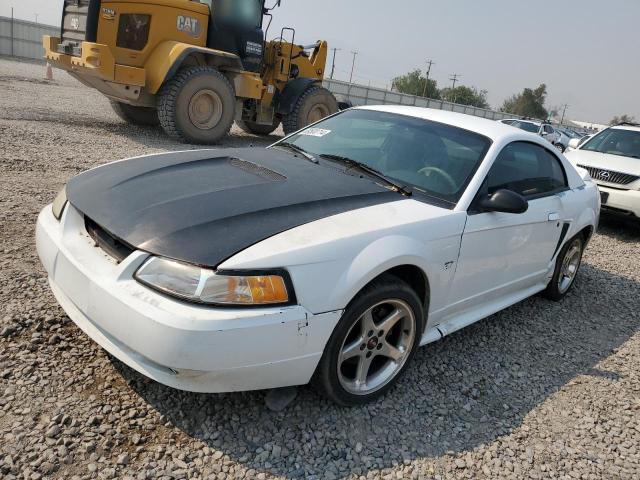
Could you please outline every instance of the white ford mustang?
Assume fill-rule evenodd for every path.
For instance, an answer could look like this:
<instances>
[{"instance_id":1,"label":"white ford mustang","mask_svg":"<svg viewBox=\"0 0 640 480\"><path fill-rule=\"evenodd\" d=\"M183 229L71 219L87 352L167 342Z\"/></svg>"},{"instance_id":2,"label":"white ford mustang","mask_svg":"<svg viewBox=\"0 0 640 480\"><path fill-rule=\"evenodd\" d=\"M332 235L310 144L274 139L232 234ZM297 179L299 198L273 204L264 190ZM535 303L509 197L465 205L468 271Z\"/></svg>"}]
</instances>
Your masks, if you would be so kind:
<instances>
[{"instance_id":1,"label":"white ford mustang","mask_svg":"<svg viewBox=\"0 0 640 480\"><path fill-rule=\"evenodd\" d=\"M585 170L579 171L542 138L492 121L449 112L398 106L350 109L323 120L267 148L209 149L138 157L101 166L71 179L55 200L41 212L37 225L37 248L56 298L72 320L103 348L139 372L169 386L190 391L215 392L270 388L313 382L334 401L343 404L360 404L384 393L398 378L418 348L543 290L550 299L561 299L573 284L584 249L597 224L600 206L597 188Z\"/></svg>"}]
</instances>

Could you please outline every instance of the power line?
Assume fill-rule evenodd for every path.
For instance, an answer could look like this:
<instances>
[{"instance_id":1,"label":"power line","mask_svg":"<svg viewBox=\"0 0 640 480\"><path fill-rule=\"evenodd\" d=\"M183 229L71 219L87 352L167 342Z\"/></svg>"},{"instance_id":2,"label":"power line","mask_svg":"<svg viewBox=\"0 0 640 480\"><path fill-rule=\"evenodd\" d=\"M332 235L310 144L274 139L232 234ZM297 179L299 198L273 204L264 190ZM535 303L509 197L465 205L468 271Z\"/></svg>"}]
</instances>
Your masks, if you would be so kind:
<instances>
[{"instance_id":1,"label":"power line","mask_svg":"<svg viewBox=\"0 0 640 480\"><path fill-rule=\"evenodd\" d=\"M453 96L453 103L455 103L456 98L455 89L455 85L458 80L461 76L461 75L460 75L456 73L450 75L452 76L449 78L452 82L452 86L451 89Z\"/></svg>"},{"instance_id":2,"label":"power line","mask_svg":"<svg viewBox=\"0 0 640 480\"><path fill-rule=\"evenodd\" d=\"M339 48L332 48L333 52L332 68L330 76L330 79L333 79L334 74L335 70L335 66L336 52L342 50Z\"/></svg>"},{"instance_id":3,"label":"power line","mask_svg":"<svg viewBox=\"0 0 640 480\"><path fill-rule=\"evenodd\" d=\"M566 111L569 106L568 104L564 104L563 109L562 115L560 123L560 125L563 125L564 120Z\"/></svg>"},{"instance_id":4,"label":"power line","mask_svg":"<svg viewBox=\"0 0 640 480\"><path fill-rule=\"evenodd\" d=\"M425 63L429 66L428 67L426 71L426 78L425 85L422 97L427 97L427 91L431 66L436 63L431 60L429 60Z\"/></svg>"},{"instance_id":5,"label":"power line","mask_svg":"<svg viewBox=\"0 0 640 480\"><path fill-rule=\"evenodd\" d=\"M349 83L352 83L353 74L355 65L356 54L357 56L358 52L356 51L351 51L353 57L351 70Z\"/></svg>"}]
</instances>

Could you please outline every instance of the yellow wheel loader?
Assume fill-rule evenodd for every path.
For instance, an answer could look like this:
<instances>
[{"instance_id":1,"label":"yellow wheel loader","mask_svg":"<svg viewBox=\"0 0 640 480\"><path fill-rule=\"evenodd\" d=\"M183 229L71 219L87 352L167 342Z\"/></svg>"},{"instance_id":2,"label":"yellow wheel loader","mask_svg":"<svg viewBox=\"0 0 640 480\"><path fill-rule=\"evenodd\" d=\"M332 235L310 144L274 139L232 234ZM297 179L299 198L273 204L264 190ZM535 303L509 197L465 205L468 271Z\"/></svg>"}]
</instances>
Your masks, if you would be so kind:
<instances>
[{"instance_id":1,"label":"yellow wheel loader","mask_svg":"<svg viewBox=\"0 0 640 480\"><path fill-rule=\"evenodd\" d=\"M45 58L58 68L64 69L87 86L97 89L108 97L116 113L129 123L147 125L160 124L171 137L194 143L214 143L227 134L234 120L246 131L258 134L270 134L282 123L284 132L288 134L337 111L338 105L333 95L322 86L328 49L325 41L306 46L295 44L295 30L285 27L276 39L267 42L262 19L268 19L266 31L272 19L270 11L280 4L280 0L271 8L265 7L265 0L64 0L60 38L44 36Z\"/></svg>"}]
</instances>

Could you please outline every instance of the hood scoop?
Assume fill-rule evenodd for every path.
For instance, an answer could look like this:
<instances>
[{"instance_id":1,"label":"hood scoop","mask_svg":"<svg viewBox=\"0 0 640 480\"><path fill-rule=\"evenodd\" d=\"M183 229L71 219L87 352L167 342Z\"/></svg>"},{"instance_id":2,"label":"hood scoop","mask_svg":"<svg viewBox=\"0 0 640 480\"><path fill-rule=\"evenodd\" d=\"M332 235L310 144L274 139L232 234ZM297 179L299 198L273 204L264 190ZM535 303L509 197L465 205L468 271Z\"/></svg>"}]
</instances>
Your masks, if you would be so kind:
<instances>
[{"instance_id":1,"label":"hood scoop","mask_svg":"<svg viewBox=\"0 0 640 480\"><path fill-rule=\"evenodd\" d=\"M228 163L232 166L260 177L266 180L275 181L282 181L286 180L286 176L262 166L249 161L238 158L230 158Z\"/></svg>"}]
</instances>

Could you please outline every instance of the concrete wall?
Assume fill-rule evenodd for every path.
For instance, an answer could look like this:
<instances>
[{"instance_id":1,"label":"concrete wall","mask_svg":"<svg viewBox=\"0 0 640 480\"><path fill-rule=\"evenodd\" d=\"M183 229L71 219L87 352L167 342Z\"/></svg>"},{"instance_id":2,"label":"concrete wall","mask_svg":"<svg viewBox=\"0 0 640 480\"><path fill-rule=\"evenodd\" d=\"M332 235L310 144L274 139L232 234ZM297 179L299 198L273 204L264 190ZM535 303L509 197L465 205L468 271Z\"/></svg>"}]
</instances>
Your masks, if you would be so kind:
<instances>
[{"instance_id":1,"label":"concrete wall","mask_svg":"<svg viewBox=\"0 0 640 480\"><path fill-rule=\"evenodd\" d=\"M42 39L43 35L59 36L60 32L60 28L28 21L16 19L12 22L11 18L0 16L0 54L33 59L42 59L44 54L44 49L42 46Z\"/></svg>"}]
</instances>

